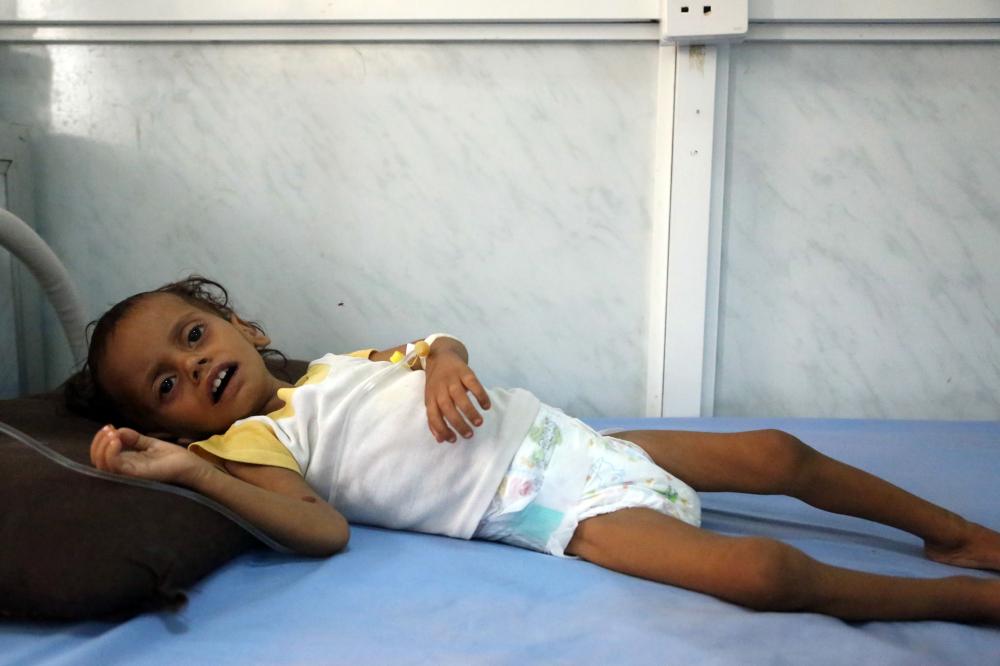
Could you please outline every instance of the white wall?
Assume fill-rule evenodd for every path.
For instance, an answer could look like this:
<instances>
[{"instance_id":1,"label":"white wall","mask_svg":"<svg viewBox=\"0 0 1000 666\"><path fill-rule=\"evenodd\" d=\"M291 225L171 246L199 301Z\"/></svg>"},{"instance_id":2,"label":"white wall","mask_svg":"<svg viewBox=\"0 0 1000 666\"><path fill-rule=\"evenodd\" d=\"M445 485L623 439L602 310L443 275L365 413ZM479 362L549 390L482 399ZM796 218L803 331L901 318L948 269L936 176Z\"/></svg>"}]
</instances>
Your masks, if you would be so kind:
<instances>
[{"instance_id":1,"label":"white wall","mask_svg":"<svg viewBox=\"0 0 1000 666\"><path fill-rule=\"evenodd\" d=\"M128 294L198 271L229 286L241 311L263 323L281 350L301 359L366 346L387 346L444 329L466 338L479 374L490 384L531 386L541 397L582 415L642 415L645 386L646 304L657 53L656 44L450 44L13 45L0 48L0 118L33 127L37 227L79 282L93 316ZM55 326L49 350L57 357L50 380L57 381L70 368Z\"/></svg>"},{"instance_id":2,"label":"white wall","mask_svg":"<svg viewBox=\"0 0 1000 666\"><path fill-rule=\"evenodd\" d=\"M989 0L957 0L945 9L923 3L751 2L748 44L678 59L678 78L658 41L658 3L648 0L591 3L573 0L497 5L485 2L306 4L302 16L264 3L247 10L274 21L259 24L220 0L189 7L176 2L162 25L144 8L109 0L85 8L61 0L1 5L0 41L18 45L0 49L0 120L32 125L38 188L37 226L65 256L91 297L94 314L116 298L194 269L212 273L232 286L243 309L262 318L292 355L303 356L447 328L467 336L488 381L529 385L549 400L583 415L640 415L646 403L664 411L793 416L998 418L996 224L996 100L1000 14ZM680 189L676 177L712 153L712 176ZM54 380L68 367L60 338L48 334ZM421 234L429 229L443 245L429 254ZM397 260L381 263L385 246L407 248ZM664 300L680 333L664 327Z\"/></svg>"},{"instance_id":3,"label":"white wall","mask_svg":"<svg viewBox=\"0 0 1000 666\"><path fill-rule=\"evenodd\" d=\"M1000 167L1000 44L748 44L733 48L722 272L716 412L721 415L1000 419Z\"/></svg>"}]
</instances>

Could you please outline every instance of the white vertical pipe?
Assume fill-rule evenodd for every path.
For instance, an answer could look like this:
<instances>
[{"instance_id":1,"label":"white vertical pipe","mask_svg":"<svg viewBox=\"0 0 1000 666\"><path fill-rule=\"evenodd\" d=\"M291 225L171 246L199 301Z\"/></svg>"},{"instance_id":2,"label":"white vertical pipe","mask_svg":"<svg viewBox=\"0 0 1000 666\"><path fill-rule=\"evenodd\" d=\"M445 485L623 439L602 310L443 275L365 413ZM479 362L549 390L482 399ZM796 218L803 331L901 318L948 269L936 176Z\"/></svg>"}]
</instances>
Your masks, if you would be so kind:
<instances>
[{"instance_id":1,"label":"white vertical pipe","mask_svg":"<svg viewBox=\"0 0 1000 666\"><path fill-rule=\"evenodd\" d=\"M664 346L662 416L700 416L705 352L705 333L712 175L717 56L717 46L677 46L677 62L675 75L674 126L671 195L669 211L669 246L667 280L667 303Z\"/></svg>"},{"instance_id":2,"label":"white vertical pipe","mask_svg":"<svg viewBox=\"0 0 1000 666\"><path fill-rule=\"evenodd\" d=\"M657 86L657 109L654 158L653 183L654 192L651 230L648 284L649 288L648 321L646 416L657 417L662 415L664 368L664 345L666 334L667 285L673 142L676 47L672 43L659 46Z\"/></svg>"},{"instance_id":3,"label":"white vertical pipe","mask_svg":"<svg viewBox=\"0 0 1000 666\"><path fill-rule=\"evenodd\" d=\"M718 45L717 60L715 106L710 206L711 206L708 248L707 281L705 311L706 315L704 337L705 341L701 406L701 416L713 416L718 352L718 330L720 298L722 238L724 214L727 154L728 104L729 96L730 45Z\"/></svg>"}]
</instances>

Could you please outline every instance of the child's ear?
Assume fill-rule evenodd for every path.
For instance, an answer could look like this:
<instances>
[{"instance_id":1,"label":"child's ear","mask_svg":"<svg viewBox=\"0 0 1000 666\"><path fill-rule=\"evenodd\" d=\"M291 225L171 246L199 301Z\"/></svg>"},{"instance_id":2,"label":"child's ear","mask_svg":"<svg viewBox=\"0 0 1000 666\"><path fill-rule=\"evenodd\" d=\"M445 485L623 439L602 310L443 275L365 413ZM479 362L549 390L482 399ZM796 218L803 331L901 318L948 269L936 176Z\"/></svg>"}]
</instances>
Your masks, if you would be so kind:
<instances>
[{"instance_id":1,"label":"child's ear","mask_svg":"<svg viewBox=\"0 0 1000 666\"><path fill-rule=\"evenodd\" d=\"M235 313L231 313L229 317L229 322L234 326L256 347L263 348L270 344L270 338L259 329L238 317Z\"/></svg>"}]
</instances>

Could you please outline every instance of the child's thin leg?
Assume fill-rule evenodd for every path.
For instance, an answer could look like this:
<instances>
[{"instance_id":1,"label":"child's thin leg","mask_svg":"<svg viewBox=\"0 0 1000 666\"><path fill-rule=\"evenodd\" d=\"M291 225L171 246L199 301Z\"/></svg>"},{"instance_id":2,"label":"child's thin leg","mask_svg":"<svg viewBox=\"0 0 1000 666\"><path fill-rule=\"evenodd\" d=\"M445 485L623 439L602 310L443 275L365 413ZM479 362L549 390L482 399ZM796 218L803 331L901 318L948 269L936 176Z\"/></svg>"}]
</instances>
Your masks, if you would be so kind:
<instances>
[{"instance_id":1,"label":"child's thin leg","mask_svg":"<svg viewBox=\"0 0 1000 666\"><path fill-rule=\"evenodd\" d=\"M759 610L817 612L851 620L891 620L941 619L1000 624L1000 580L954 577L938 579L912 579L869 574L826 565L777 540L753 537L729 537L708 532L646 508L624 509L582 521L565 551L613 570L701 592Z\"/></svg>"},{"instance_id":2,"label":"child's thin leg","mask_svg":"<svg viewBox=\"0 0 1000 666\"><path fill-rule=\"evenodd\" d=\"M1000 570L1000 534L970 522L955 514L905 491L878 477L830 458L809 447L790 434L775 430L723 434L669 431L630 431L614 435L642 446L657 464L698 490L791 495L821 509L880 522L915 534L925 541L925 551L930 559L966 567Z\"/></svg>"}]
</instances>

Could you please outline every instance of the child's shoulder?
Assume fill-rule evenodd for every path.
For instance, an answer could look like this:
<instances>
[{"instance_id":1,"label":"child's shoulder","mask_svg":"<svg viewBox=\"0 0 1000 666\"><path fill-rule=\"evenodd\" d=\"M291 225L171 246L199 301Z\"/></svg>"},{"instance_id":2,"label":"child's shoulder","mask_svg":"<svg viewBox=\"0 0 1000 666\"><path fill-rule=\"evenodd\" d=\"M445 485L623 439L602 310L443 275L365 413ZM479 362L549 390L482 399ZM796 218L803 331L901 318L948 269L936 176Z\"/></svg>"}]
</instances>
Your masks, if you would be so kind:
<instances>
[{"instance_id":1,"label":"child's shoulder","mask_svg":"<svg viewBox=\"0 0 1000 666\"><path fill-rule=\"evenodd\" d=\"M374 349L364 349L345 354L328 353L310 363L305 374L294 383L295 388L306 385L321 383L329 374L332 368L345 363L355 363L368 360Z\"/></svg>"},{"instance_id":2,"label":"child's shoulder","mask_svg":"<svg viewBox=\"0 0 1000 666\"><path fill-rule=\"evenodd\" d=\"M327 376L332 365L332 354L328 354L320 358L311 362L307 368L306 373L297 380L294 385L297 388L305 385L317 383L323 381Z\"/></svg>"}]
</instances>

